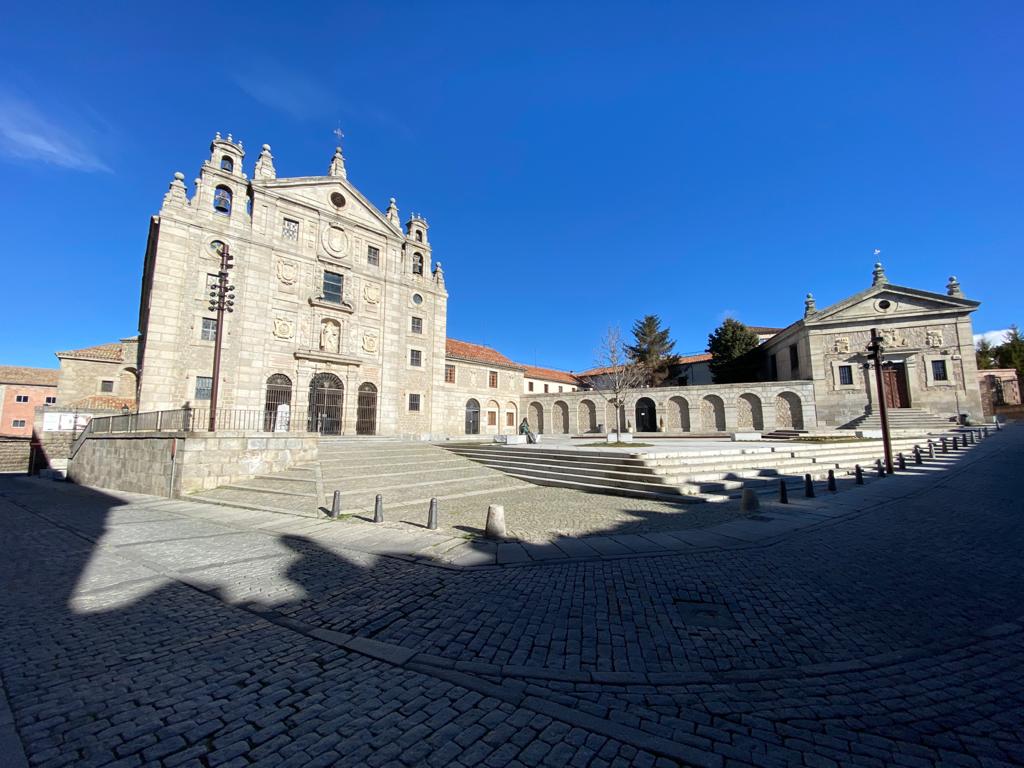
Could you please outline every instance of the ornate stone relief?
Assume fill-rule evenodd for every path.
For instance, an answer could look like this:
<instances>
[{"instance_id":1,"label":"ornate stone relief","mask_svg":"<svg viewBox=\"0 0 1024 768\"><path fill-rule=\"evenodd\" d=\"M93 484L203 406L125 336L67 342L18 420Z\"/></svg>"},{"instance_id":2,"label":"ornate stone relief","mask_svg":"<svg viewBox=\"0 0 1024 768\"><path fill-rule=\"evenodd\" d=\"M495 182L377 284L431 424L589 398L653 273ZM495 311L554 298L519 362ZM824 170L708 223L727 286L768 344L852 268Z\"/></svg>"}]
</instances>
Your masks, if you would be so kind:
<instances>
[{"instance_id":1,"label":"ornate stone relief","mask_svg":"<svg viewBox=\"0 0 1024 768\"><path fill-rule=\"evenodd\" d=\"M367 283L363 287L363 297L366 302L370 304L378 304L381 299L381 288L379 284Z\"/></svg>"},{"instance_id":2,"label":"ornate stone relief","mask_svg":"<svg viewBox=\"0 0 1024 768\"><path fill-rule=\"evenodd\" d=\"M943 330L933 329L926 332L926 346L935 348L943 346Z\"/></svg>"},{"instance_id":3,"label":"ornate stone relief","mask_svg":"<svg viewBox=\"0 0 1024 768\"><path fill-rule=\"evenodd\" d=\"M905 337L900 334L898 330L894 329L882 329L881 332L882 343L885 348L890 349L901 347L907 347L908 343Z\"/></svg>"},{"instance_id":4,"label":"ornate stone relief","mask_svg":"<svg viewBox=\"0 0 1024 768\"><path fill-rule=\"evenodd\" d=\"M362 335L362 350L368 353L376 353L378 350L379 339L376 333L370 332L364 332Z\"/></svg>"},{"instance_id":5,"label":"ornate stone relief","mask_svg":"<svg viewBox=\"0 0 1024 768\"><path fill-rule=\"evenodd\" d=\"M276 272L278 280L285 285L294 285L298 278L298 266L296 262L284 259L278 259L276 267Z\"/></svg>"},{"instance_id":6,"label":"ornate stone relief","mask_svg":"<svg viewBox=\"0 0 1024 768\"><path fill-rule=\"evenodd\" d=\"M328 225L324 227L321 238L321 243L323 247L330 255L340 258L347 254L349 246L349 237L344 229L336 225Z\"/></svg>"},{"instance_id":7,"label":"ornate stone relief","mask_svg":"<svg viewBox=\"0 0 1024 768\"><path fill-rule=\"evenodd\" d=\"M290 339L294 338L295 332L295 325L293 321L287 317L277 316L273 318L273 335L278 338L283 339Z\"/></svg>"},{"instance_id":8,"label":"ornate stone relief","mask_svg":"<svg viewBox=\"0 0 1024 768\"><path fill-rule=\"evenodd\" d=\"M838 354L848 354L850 351L850 341L849 337L841 336L837 336L834 341L833 351Z\"/></svg>"}]
</instances>

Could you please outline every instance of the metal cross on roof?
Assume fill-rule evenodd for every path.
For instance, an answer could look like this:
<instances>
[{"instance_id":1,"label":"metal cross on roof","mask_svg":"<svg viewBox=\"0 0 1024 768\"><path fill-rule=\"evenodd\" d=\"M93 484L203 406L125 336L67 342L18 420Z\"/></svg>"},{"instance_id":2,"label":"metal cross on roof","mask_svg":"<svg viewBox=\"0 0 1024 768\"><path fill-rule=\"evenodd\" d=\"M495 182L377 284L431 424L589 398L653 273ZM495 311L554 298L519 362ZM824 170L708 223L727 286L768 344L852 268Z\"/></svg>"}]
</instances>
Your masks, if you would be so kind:
<instances>
[{"instance_id":1,"label":"metal cross on roof","mask_svg":"<svg viewBox=\"0 0 1024 768\"><path fill-rule=\"evenodd\" d=\"M332 133L337 137L339 141L344 138L344 134L340 127L340 123L339 125Z\"/></svg>"}]
</instances>

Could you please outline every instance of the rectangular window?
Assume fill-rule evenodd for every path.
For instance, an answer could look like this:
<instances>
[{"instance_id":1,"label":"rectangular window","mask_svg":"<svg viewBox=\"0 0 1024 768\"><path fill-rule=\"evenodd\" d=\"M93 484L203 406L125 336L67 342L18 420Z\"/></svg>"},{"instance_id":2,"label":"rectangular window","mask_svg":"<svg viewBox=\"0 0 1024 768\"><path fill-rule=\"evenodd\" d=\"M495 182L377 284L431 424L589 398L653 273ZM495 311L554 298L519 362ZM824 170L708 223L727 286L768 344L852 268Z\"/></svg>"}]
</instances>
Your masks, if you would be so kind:
<instances>
[{"instance_id":1,"label":"rectangular window","mask_svg":"<svg viewBox=\"0 0 1024 768\"><path fill-rule=\"evenodd\" d=\"M214 341L216 338L216 334L217 322L215 318L202 318L201 339L203 340Z\"/></svg>"},{"instance_id":2,"label":"rectangular window","mask_svg":"<svg viewBox=\"0 0 1024 768\"><path fill-rule=\"evenodd\" d=\"M489 374L488 381L489 387L494 388L498 388L498 373L495 371L490 371Z\"/></svg>"},{"instance_id":3,"label":"rectangular window","mask_svg":"<svg viewBox=\"0 0 1024 768\"><path fill-rule=\"evenodd\" d=\"M343 287L343 277L341 274L325 271L323 281L323 300L334 303L342 303Z\"/></svg>"},{"instance_id":4,"label":"rectangular window","mask_svg":"<svg viewBox=\"0 0 1024 768\"><path fill-rule=\"evenodd\" d=\"M195 390L195 400L210 400L212 392L212 377L196 377Z\"/></svg>"},{"instance_id":5,"label":"rectangular window","mask_svg":"<svg viewBox=\"0 0 1024 768\"><path fill-rule=\"evenodd\" d=\"M529 380L528 385L528 391L533 393L534 389L534 382Z\"/></svg>"},{"instance_id":6,"label":"rectangular window","mask_svg":"<svg viewBox=\"0 0 1024 768\"><path fill-rule=\"evenodd\" d=\"M932 360L931 362L932 374L933 381L948 381L948 375L946 361L944 360Z\"/></svg>"},{"instance_id":7,"label":"rectangular window","mask_svg":"<svg viewBox=\"0 0 1024 768\"><path fill-rule=\"evenodd\" d=\"M19 428L24 428L26 425L26 420L22 419L13 419L12 422L12 427Z\"/></svg>"},{"instance_id":8,"label":"rectangular window","mask_svg":"<svg viewBox=\"0 0 1024 768\"><path fill-rule=\"evenodd\" d=\"M510 427L515 427L515 414L510 411L505 415L507 416L506 421L506 425Z\"/></svg>"},{"instance_id":9,"label":"rectangular window","mask_svg":"<svg viewBox=\"0 0 1024 768\"><path fill-rule=\"evenodd\" d=\"M299 222L297 221L285 218L283 221L282 232L282 237L287 240L298 241Z\"/></svg>"},{"instance_id":10,"label":"rectangular window","mask_svg":"<svg viewBox=\"0 0 1024 768\"><path fill-rule=\"evenodd\" d=\"M422 334L423 330L423 322L422 318L418 317L411 317L411 332L418 334Z\"/></svg>"},{"instance_id":11,"label":"rectangular window","mask_svg":"<svg viewBox=\"0 0 1024 768\"><path fill-rule=\"evenodd\" d=\"M797 374L799 367L799 363L798 350L796 345L790 345L789 349L790 365L791 375Z\"/></svg>"},{"instance_id":12,"label":"rectangular window","mask_svg":"<svg viewBox=\"0 0 1024 768\"><path fill-rule=\"evenodd\" d=\"M839 378L839 385L853 385L853 379L852 366L848 365L838 366Z\"/></svg>"},{"instance_id":13,"label":"rectangular window","mask_svg":"<svg viewBox=\"0 0 1024 768\"><path fill-rule=\"evenodd\" d=\"M456 371L455 366L450 364L445 364L445 375L444 379L445 383L455 383L456 375Z\"/></svg>"},{"instance_id":14,"label":"rectangular window","mask_svg":"<svg viewBox=\"0 0 1024 768\"><path fill-rule=\"evenodd\" d=\"M409 359L410 365L417 367L422 367L422 351L414 349L410 351L410 357Z\"/></svg>"},{"instance_id":15,"label":"rectangular window","mask_svg":"<svg viewBox=\"0 0 1024 768\"><path fill-rule=\"evenodd\" d=\"M559 393L563 392L563 388L560 384L558 387L558 391Z\"/></svg>"},{"instance_id":16,"label":"rectangular window","mask_svg":"<svg viewBox=\"0 0 1024 768\"><path fill-rule=\"evenodd\" d=\"M546 382L543 386L545 394L549 392L549 386Z\"/></svg>"},{"instance_id":17,"label":"rectangular window","mask_svg":"<svg viewBox=\"0 0 1024 768\"><path fill-rule=\"evenodd\" d=\"M408 410L412 412L420 412L420 394L409 394L408 399Z\"/></svg>"},{"instance_id":18,"label":"rectangular window","mask_svg":"<svg viewBox=\"0 0 1024 768\"><path fill-rule=\"evenodd\" d=\"M16 402L19 403L28 403L29 401L29 396L27 395L17 395L16 398Z\"/></svg>"},{"instance_id":19,"label":"rectangular window","mask_svg":"<svg viewBox=\"0 0 1024 768\"><path fill-rule=\"evenodd\" d=\"M493 411L488 411L488 426L497 426L497 412Z\"/></svg>"},{"instance_id":20,"label":"rectangular window","mask_svg":"<svg viewBox=\"0 0 1024 768\"><path fill-rule=\"evenodd\" d=\"M367 263L371 266L379 266L379 260L380 252L378 248L374 246L368 246L367 253Z\"/></svg>"},{"instance_id":21,"label":"rectangular window","mask_svg":"<svg viewBox=\"0 0 1024 768\"><path fill-rule=\"evenodd\" d=\"M114 380L102 380L100 383L100 393L112 393L114 389Z\"/></svg>"},{"instance_id":22,"label":"rectangular window","mask_svg":"<svg viewBox=\"0 0 1024 768\"><path fill-rule=\"evenodd\" d=\"M48 396L45 398L45 402L47 405L51 405L56 404L57 400L56 396Z\"/></svg>"}]
</instances>

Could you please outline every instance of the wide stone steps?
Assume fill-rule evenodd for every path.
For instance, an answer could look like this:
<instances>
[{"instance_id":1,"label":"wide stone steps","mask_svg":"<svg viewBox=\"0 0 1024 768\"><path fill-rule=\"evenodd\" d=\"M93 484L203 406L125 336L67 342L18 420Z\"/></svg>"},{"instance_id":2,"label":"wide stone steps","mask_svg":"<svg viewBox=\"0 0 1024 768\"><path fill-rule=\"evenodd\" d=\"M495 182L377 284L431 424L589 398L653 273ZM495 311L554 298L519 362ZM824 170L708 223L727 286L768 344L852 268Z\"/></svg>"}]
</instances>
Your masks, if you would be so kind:
<instances>
[{"instance_id":1,"label":"wide stone steps","mask_svg":"<svg viewBox=\"0 0 1024 768\"><path fill-rule=\"evenodd\" d=\"M939 416L923 409L907 408L887 410L887 416L890 430L909 431L917 431L923 434L943 432L955 428L955 423L946 417ZM862 430L878 430L882 429L880 414L876 411L872 411L842 427L843 429Z\"/></svg>"}]
</instances>

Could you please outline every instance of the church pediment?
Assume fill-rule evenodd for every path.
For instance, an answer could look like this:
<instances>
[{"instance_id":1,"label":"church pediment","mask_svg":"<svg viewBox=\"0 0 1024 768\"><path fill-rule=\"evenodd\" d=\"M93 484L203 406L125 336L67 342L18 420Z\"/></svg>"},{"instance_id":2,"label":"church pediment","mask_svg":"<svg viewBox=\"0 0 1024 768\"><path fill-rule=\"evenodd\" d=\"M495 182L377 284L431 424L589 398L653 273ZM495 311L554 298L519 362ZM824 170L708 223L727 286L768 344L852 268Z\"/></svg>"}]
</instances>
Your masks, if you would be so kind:
<instances>
[{"instance_id":1,"label":"church pediment","mask_svg":"<svg viewBox=\"0 0 1024 768\"><path fill-rule=\"evenodd\" d=\"M848 321L883 320L921 316L971 312L979 306L978 302L960 298L887 284L877 286L817 312L805 320L805 325L829 324Z\"/></svg>"},{"instance_id":2,"label":"church pediment","mask_svg":"<svg viewBox=\"0 0 1024 768\"><path fill-rule=\"evenodd\" d=\"M324 177L304 177L252 182L254 187L289 201L318 209L329 215L334 214L342 220L361 224L375 230L384 229L399 237L403 236L401 229L395 225L343 177L328 176Z\"/></svg>"}]
</instances>

